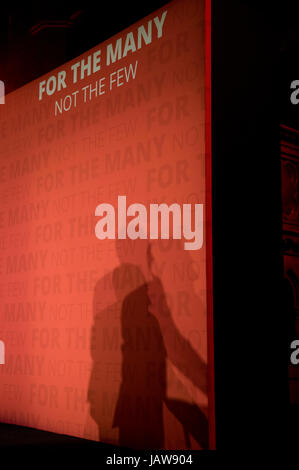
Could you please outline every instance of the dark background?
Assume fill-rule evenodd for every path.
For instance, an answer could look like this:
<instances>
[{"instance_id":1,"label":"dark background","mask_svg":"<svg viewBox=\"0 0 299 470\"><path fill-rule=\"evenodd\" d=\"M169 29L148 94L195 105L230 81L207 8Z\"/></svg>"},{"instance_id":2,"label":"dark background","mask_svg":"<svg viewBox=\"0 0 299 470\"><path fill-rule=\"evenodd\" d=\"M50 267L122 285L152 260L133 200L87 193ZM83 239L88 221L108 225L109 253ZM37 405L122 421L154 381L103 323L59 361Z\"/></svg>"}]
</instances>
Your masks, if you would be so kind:
<instances>
[{"instance_id":1,"label":"dark background","mask_svg":"<svg viewBox=\"0 0 299 470\"><path fill-rule=\"evenodd\" d=\"M288 320L285 314L282 294L283 268L281 250L282 223L281 218L280 123L297 127L299 109L289 103L289 85L292 80L298 79L299 46L298 9L295 2L276 2L228 1L212 0L212 137L214 290L216 408L216 443L218 451L227 450L232 453L240 447L254 453L264 450L272 454L285 446L292 448L296 444L288 388ZM13 1L1 6L0 25L0 50L1 78L6 83L6 93L19 87L82 53L167 3L163 1L121 2L62 1L42 2L37 1L19 3Z\"/></svg>"}]
</instances>

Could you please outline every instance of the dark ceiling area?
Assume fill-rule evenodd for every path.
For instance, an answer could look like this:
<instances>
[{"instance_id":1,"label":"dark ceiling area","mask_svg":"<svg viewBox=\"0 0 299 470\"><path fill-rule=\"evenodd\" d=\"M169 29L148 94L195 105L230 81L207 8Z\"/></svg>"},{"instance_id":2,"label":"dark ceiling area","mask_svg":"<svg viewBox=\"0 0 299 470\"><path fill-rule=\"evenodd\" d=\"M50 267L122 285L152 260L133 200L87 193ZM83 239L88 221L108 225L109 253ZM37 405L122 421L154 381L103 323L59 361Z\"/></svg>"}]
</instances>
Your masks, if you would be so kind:
<instances>
[{"instance_id":1,"label":"dark ceiling area","mask_svg":"<svg viewBox=\"0 0 299 470\"><path fill-rule=\"evenodd\" d=\"M36 0L25 2L10 1L1 4L0 27L0 80L4 81L7 94L16 89L74 58L133 24L147 15L170 2L165 0L119 1L97 1L85 0L62 1L54 0L50 2ZM277 52L277 69L274 73L280 76L281 93L277 92L277 103L280 107L282 122L289 125L295 125L297 118L297 107L290 105L288 89L291 81L297 78L299 39L297 21L299 8L297 2L288 1L277 4L270 9L265 4L259 6L259 19L260 23L271 22L276 24L275 38L267 38ZM225 5L217 0L212 0L212 74L217 74L217 82L220 76L225 76L227 67L221 64L230 60L229 55L222 58L217 53L217 44L221 44L223 35L229 35L232 28L237 35L239 22L237 2L232 1ZM228 31L220 8L229 9L230 26ZM243 47L241 39L235 45L242 55ZM216 26L214 16L219 17ZM248 26L249 30L251 21L248 16Z\"/></svg>"},{"instance_id":2,"label":"dark ceiling area","mask_svg":"<svg viewBox=\"0 0 299 470\"><path fill-rule=\"evenodd\" d=\"M132 2L90 1L91 0L66 2L56 0L49 2L36 1L20 2L11 1L1 5L0 26L0 62L1 66L0 77L5 83L7 93L44 74L79 55L100 43L170 2L163 0L143 0L139 2Z\"/></svg>"}]
</instances>

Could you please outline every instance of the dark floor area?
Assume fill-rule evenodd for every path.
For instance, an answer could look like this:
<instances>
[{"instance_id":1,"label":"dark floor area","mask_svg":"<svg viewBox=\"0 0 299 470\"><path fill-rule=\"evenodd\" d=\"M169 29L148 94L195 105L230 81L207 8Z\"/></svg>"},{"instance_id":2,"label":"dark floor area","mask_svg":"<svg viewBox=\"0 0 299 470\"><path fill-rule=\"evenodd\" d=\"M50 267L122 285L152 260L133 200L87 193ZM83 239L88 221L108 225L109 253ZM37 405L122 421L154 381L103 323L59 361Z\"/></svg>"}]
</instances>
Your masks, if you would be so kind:
<instances>
[{"instance_id":1,"label":"dark floor area","mask_svg":"<svg viewBox=\"0 0 299 470\"><path fill-rule=\"evenodd\" d=\"M110 445L96 442L84 439L49 432L21 426L0 423L0 448L16 448L33 447L35 446L49 448L91 448L112 451L120 448Z\"/></svg>"}]
</instances>

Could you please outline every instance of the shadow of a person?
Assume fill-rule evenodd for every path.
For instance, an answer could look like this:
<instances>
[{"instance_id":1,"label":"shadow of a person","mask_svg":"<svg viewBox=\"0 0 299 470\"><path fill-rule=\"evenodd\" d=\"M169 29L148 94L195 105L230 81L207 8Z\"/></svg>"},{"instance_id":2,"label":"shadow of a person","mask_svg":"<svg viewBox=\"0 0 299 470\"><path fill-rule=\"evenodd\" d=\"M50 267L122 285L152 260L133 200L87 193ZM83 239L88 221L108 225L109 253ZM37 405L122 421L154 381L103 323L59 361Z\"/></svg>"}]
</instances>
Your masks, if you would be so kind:
<instances>
[{"instance_id":1,"label":"shadow of a person","mask_svg":"<svg viewBox=\"0 0 299 470\"><path fill-rule=\"evenodd\" d=\"M166 354L163 340L158 321L149 311L148 285L145 283L129 294L123 302L121 314L121 330L123 342L122 347L122 377L113 425L119 428L119 444L126 447L158 449L164 449L163 404L166 392Z\"/></svg>"},{"instance_id":2,"label":"shadow of a person","mask_svg":"<svg viewBox=\"0 0 299 470\"><path fill-rule=\"evenodd\" d=\"M94 320L91 349L93 364L88 393L91 417L98 424L100 440L133 448L164 449L163 403L183 426L187 448L191 448L189 434L204 448L208 447L207 418L193 401L187 404L188 392L181 383L183 395L181 400L166 397L166 359L172 363L199 388L206 393L206 367L189 342L180 333L176 327L166 297L161 279L152 273L152 266L153 259L150 245L147 240L116 240L116 249L120 263L118 267L97 282L94 295ZM113 383L105 370L106 365L115 366Z\"/></svg>"},{"instance_id":3,"label":"shadow of a person","mask_svg":"<svg viewBox=\"0 0 299 470\"><path fill-rule=\"evenodd\" d=\"M93 302L94 320L91 336L91 354L93 363L88 390L88 400L90 404L90 415L98 426L100 440L128 447L163 449L164 443L163 406L166 390L166 354L162 336L158 322L149 310L149 299L148 295L146 250L148 245L145 240L136 240L134 244L127 240L119 240L116 244L120 265L96 283ZM113 380L107 369L114 367ZM109 290L109 286L113 287L114 295Z\"/></svg>"},{"instance_id":4,"label":"shadow of a person","mask_svg":"<svg viewBox=\"0 0 299 470\"><path fill-rule=\"evenodd\" d=\"M87 398L90 406L89 411L91 417L98 427L98 439L107 443L118 444L118 431L113 426L113 420L121 379L121 367L122 359L121 342L121 314L123 301L128 294L144 283L144 279L138 270L131 264L123 263L97 281L94 289L93 302L93 323L90 338L90 349L92 360L92 367L89 381Z\"/></svg>"}]
</instances>

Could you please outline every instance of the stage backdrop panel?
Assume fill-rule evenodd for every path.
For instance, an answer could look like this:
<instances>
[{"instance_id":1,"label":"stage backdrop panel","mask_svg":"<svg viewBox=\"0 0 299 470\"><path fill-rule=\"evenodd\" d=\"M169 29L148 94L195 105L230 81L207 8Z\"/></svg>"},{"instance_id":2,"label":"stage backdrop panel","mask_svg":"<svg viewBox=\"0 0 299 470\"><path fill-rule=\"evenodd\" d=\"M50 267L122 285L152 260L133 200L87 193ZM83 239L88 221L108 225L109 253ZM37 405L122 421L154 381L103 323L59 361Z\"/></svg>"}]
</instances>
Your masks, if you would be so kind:
<instances>
[{"instance_id":1,"label":"stage backdrop panel","mask_svg":"<svg viewBox=\"0 0 299 470\"><path fill-rule=\"evenodd\" d=\"M203 1L176 0L84 54L8 95L0 110L1 201L0 218L1 247L0 264L0 339L5 348L5 363L0 365L0 421L136 448L198 449L214 447L214 412L211 301L210 182L209 123L209 60L207 56L208 14ZM174 205L167 234L167 210L158 224L158 237L150 216L153 204ZM187 240L191 230L198 233L195 239ZM100 204L110 204L106 212Z\"/></svg>"}]
</instances>

